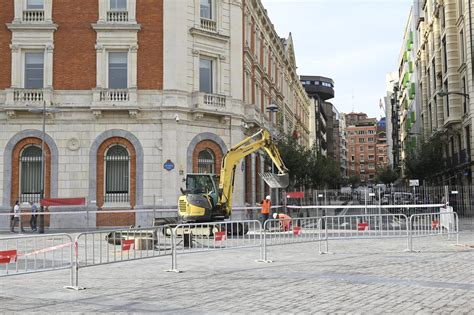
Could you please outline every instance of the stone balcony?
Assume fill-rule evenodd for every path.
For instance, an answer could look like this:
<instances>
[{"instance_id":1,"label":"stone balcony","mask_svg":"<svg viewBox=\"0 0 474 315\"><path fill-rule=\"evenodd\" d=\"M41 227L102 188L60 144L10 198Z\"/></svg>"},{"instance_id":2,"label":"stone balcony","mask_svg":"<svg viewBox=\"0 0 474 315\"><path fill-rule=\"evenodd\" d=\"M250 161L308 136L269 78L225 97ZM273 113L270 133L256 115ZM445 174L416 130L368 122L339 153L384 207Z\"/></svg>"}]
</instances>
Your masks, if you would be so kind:
<instances>
[{"instance_id":1,"label":"stone balcony","mask_svg":"<svg viewBox=\"0 0 474 315\"><path fill-rule=\"evenodd\" d=\"M26 105L43 104L44 101L48 104L51 102L52 90L47 88L41 89L12 88L6 90L6 101L5 103L7 107L21 107Z\"/></svg>"},{"instance_id":2,"label":"stone balcony","mask_svg":"<svg viewBox=\"0 0 474 315\"><path fill-rule=\"evenodd\" d=\"M128 11L119 11L113 10L107 12L107 22L118 23L129 22L129 16Z\"/></svg>"},{"instance_id":3,"label":"stone balcony","mask_svg":"<svg viewBox=\"0 0 474 315\"><path fill-rule=\"evenodd\" d=\"M137 88L123 89L107 89L97 88L93 90L93 99L91 109L96 117L97 118L101 117L103 111L112 111L116 110L121 111L128 111L131 117L135 117L139 109L137 103Z\"/></svg>"},{"instance_id":4,"label":"stone balcony","mask_svg":"<svg viewBox=\"0 0 474 315\"><path fill-rule=\"evenodd\" d=\"M204 18L201 18L201 23L200 25L201 29L208 31L215 32L217 31L217 25L216 21Z\"/></svg>"},{"instance_id":5,"label":"stone balcony","mask_svg":"<svg viewBox=\"0 0 474 315\"><path fill-rule=\"evenodd\" d=\"M192 107L195 113L227 115L230 110L229 102L229 98L224 95L214 94L209 94L201 92L194 92L192 95Z\"/></svg>"},{"instance_id":6,"label":"stone balcony","mask_svg":"<svg viewBox=\"0 0 474 315\"><path fill-rule=\"evenodd\" d=\"M4 109L6 110L9 117L14 118L17 112L22 111L27 111L33 108L42 107L44 103L48 106L51 104L52 98L52 89L48 88L40 89L11 88L10 88L5 90L6 94L5 105Z\"/></svg>"},{"instance_id":7,"label":"stone balcony","mask_svg":"<svg viewBox=\"0 0 474 315\"><path fill-rule=\"evenodd\" d=\"M22 17L22 21L28 23L33 23L44 22L45 20L45 14L44 10L24 10L23 13Z\"/></svg>"}]
</instances>

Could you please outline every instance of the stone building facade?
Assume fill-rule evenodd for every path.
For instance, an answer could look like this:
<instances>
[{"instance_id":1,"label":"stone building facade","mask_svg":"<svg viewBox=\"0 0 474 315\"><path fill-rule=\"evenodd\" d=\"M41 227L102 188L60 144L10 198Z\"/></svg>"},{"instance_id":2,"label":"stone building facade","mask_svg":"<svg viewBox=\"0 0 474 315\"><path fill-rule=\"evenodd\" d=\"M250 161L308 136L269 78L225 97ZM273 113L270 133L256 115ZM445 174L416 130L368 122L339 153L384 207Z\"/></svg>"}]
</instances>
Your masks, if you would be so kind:
<instances>
[{"instance_id":1,"label":"stone building facade","mask_svg":"<svg viewBox=\"0 0 474 315\"><path fill-rule=\"evenodd\" d=\"M441 0L425 1L415 1L413 10L420 12L415 22L418 38L418 48L416 52L416 71L419 78L417 88L421 91L420 96L422 112L421 116L423 128L423 134L426 139L439 138L443 144L443 157L445 161L445 171L439 174L435 174L434 181L441 184L472 184L472 176L474 148L473 138L474 96L474 80L473 55L474 37L473 33L474 11L472 0Z\"/></svg>"},{"instance_id":2,"label":"stone building facade","mask_svg":"<svg viewBox=\"0 0 474 315\"><path fill-rule=\"evenodd\" d=\"M38 201L41 184L39 169L42 158L41 145L43 112L45 119L45 196L53 198L64 197L87 197L87 210L148 209L155 207L174 209L186 174L194 172L219 172L222 158L229 148L260 127L270 128L282 116L284 130L297 130L303 144L306 140L308 115L307 105L297 78L291 38L283 42L269 26L271 22L265 13L266 24L260 26L261 43L271 42L276 59L268 59L281 66L274 78L280 78L278 86L262 84L282 109L279 113L270 115L265 111L265 98L256 106L256 96L246 96L244 85L245 63L244 26L247 4L241 1L190 0L186 1L150 0L93 0L71 1L41 0L8 0L3 4L0 16L0 37L0 146L3 150L0 156L0 207L7 212L15 200ZM257 176L264 168L263 160L254 156L236 168L234 205L256 201L265 188L262 181L257 183ZM123 225L139 223L149 219L146 214L127 214L108 221L99 215L93 217L97 224ZM260 80L267 82L269 73L261 74ZM263 12L260 2L251 1ZM246 200L247 191L252 191L252 197Z\"/></svg>"}]
</instances>

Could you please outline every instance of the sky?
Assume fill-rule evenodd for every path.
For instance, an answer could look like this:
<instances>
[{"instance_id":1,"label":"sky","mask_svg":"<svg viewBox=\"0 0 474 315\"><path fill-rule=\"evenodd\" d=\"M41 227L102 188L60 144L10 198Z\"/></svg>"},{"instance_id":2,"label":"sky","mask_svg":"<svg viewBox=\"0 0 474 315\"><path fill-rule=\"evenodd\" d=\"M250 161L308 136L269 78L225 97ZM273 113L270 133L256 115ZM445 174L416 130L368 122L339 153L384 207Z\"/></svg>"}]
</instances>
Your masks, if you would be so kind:
<instances>
[{"instance_id":1,"label":"sky","mask_svg":"<svg viewBox=\"0 0 474 315\"><path fill-rule=\"evenodd\" d=\"M261 0L279 36L286 38L291 31L295 48L298 75L318 75L332 78L335 82L335 98L330 100L340 112L347 113L353 111L366 113L371 117L381 118L385 115L379 106L379 100L386 95L386 73L396 71L405 28L413 0Z\"/></svg>"}]
</instances>

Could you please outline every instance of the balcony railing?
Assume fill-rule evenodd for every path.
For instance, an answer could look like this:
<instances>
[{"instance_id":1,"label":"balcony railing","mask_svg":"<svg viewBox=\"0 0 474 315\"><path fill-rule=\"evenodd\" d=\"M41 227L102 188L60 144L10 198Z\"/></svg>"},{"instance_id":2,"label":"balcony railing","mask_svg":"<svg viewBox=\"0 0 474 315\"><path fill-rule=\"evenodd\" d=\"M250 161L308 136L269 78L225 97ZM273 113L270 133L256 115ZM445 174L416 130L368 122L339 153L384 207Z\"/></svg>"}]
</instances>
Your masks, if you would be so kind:
<instances>
[{"instance_id":1,"label":"balcony railing","mask_svg":"<svg viewBox=\"0 0 474 315\"><path fill-rule=\"evenodd\" d=\"M226 98L225 96L209 94L205 94L204 97L204 105L213 107L218 108L225 108L226 106Z\"/></svg>"},{"instance_id":2,"label":"balcony railing","mask_svg":"<svg viewBox=\"0 0 474 315\"><path fill-rule=\"evenodd\" d=\"M129 22L128 11L116 11L112 10L114 11L108 11L107 14L107 21L110 22Z\"/></svg>"},{"instance_id":3,"label":"balcony railing","mask_svg":"<svg viewBox=\"0 0 474 315\"><path fill-rule=\"evenodd\" d=\"M24 10L23 13L23 21L26 22L43 22L45 17L44 10Z\"/></svg>"},{"instance_id":4,"label":"balcony railing","mask_svg":"<svg viewBox=\"0 0 474 315\"><path fill-rule=\"evenodd\" d=\"M42 89L15 89L13 92L13 100L16 102L43 102L44 100L44 93Z\"/></svg>"},{"instance_id":5,"label":"balcony railing","mask_svg":"<svg viewBox=\"0 0 474 315\"><path fill-rule=\"evenodd\" d=\"M105 203L129 203L130 201L130 196L128 192L120 193L107 193L106 191L104 198Z\"/></svg>"},{"instance_id":6,"label":"balcony railing","mask_svg":"<svg viewBox=\"0 0 474 315\"><path fill-rule=\"evenodd\" d=\"M111 89L107 90L104 90L100 91L100 101L103 102L126 102L130 101L130 94L128 90L118 90Z\"/></svg>"},{"instance_id":7,"label":"balcony railing","mask_svg":"<svg viewBox=\"0 0 474 315\"><path fill-rule=\"evenodd\" d=\"M213 32L217 31L217 25L216 21L204 18L201 18L201 28L208 31L213 31Z\"/></svg>"}]
</instances>

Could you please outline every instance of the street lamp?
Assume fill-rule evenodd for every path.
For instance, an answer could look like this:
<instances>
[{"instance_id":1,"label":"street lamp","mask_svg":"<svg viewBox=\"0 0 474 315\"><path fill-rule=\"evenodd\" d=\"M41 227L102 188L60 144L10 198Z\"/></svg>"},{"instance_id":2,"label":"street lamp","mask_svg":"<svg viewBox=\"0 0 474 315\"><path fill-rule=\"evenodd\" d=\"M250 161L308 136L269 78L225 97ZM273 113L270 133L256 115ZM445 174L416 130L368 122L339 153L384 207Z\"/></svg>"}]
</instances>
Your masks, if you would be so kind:
<instances>
[{"instance_id":1,"label":"street lamp","mask_svg":"<svg viewBox=\"0 0 474 315\"><path fill-rule=\"evenodd\" d=\"M279 107L275 104L271 103L266 107L266 111L270 113L271 116L274 112L275 113L279 112ZM274 135L274 123L273 118L275 117L272 117L272 121L270 123L270 133L273 139ZM272 174L274 174L274 163L272 159ZM270 189L272 190L271 187Z\"/></svg>"},{"instance_id":2,"label":"street lamp","mask_svg":"<svg viewBox=\"0 0 474 315\"><path fill-rule=\"evenodd\" d=\"M40 234L44 234L44 208L41 202L44 197L45 183L45 167L44 163L45 159L44 147L45 137L45 129L46 113L54 113L60 111L56 108L50 108L46 109L46 103L47 102L43 101L43 108L33 108L29 109L29 112L34 113L41 113L43 120L42 125L41 148L42 157L41 162L41 178L40 185L41 183L40 192L40 213L38 233Z\"/></svg>"},{"instance_id":3,"label":"street lamp","mask_svg":"<svg viewBox=\"0 0 474 315\"><path fill-rule=\"evenodd\" d=\"M438 96L443 97L450 95L460 95L468 99L470 98L469 94L460 92L450 92L442 90L441 90L437 92L437 94Z\"/></svg>"}]
</instances>

